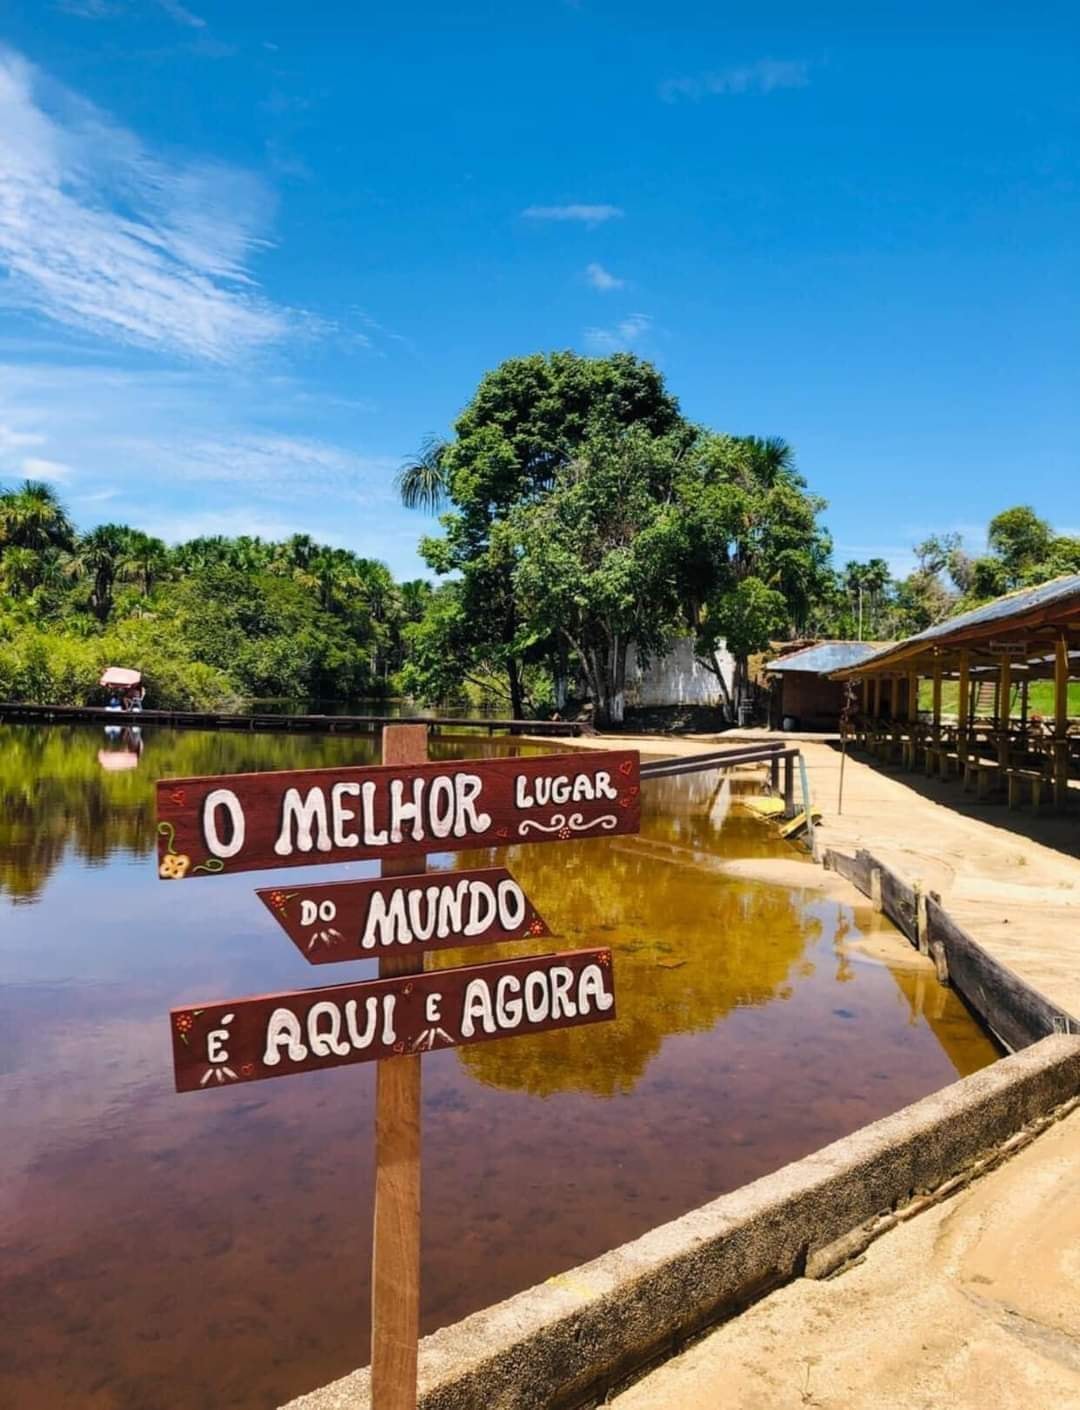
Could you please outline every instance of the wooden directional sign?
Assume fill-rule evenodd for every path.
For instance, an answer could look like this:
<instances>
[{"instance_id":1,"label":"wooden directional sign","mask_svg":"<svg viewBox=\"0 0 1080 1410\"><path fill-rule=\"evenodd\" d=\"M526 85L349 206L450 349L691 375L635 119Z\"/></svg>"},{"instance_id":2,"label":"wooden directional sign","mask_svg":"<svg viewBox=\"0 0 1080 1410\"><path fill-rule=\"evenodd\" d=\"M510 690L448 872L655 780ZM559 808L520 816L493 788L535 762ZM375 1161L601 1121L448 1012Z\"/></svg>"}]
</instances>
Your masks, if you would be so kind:
<instances>
[{"instance_id":1,"label":"wooden directional sign","mask_svg":"<svg viewBox=\"0 0 1080 1410\"><path fill-rule=\"evenodd\" d=\"M639 757L636 751L621 750L455 762L229 775L159 781L157 788L160 877L178 879L265 868L288 867L592 837L638 832L640 823Z\"/></svg>"},{"instance_id":2,"label":"wooden directional sign","mask_svg":"<svg viewBox=\"0 0 1080 1410\"><path fill-rule=\"evenodd\" d=\"M548 938L550 929L506 868L490 868L256 890L257 894L307 961L317 964L384 957L391 953L417 952L513 940Z\"/></svg>"},{"instance_id":3,"label":"wooden directional sign","mask_svg":"<svg viewBox=\"0 0 1080 1410\"><path fill-rule=\"evenodd\" d=\"M170 1015L177 1092L195 1091L346 1065L614 1019L615 1007L610 950L595 949L474 965L371 981L175 1008Z\"/></svg>"}]
</instances>

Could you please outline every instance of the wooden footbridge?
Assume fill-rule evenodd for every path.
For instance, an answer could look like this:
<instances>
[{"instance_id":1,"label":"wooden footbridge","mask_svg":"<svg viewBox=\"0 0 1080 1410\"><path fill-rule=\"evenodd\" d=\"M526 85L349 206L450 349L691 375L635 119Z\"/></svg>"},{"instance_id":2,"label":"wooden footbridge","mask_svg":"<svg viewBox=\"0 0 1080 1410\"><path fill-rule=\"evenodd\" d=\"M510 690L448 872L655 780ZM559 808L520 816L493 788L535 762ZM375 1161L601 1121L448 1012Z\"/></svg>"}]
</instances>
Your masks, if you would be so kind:
<instances>
[{"instance_id":1,"label":"wooden footbridge","mask_svg":"<svg viewBox=\"0 0 1080 1410\"><path fill-rule=\"evenodd\" d=\"M450 734L458 730L485 730L490 736L499 733L570 738L596 733L587 722L542 721L483 718L438 718L379 715L315 714L292 714L268 712L234 713L167 710L126 711L93 706L71 706L0 702L0 723L27 723L48 724L99 723L127 727L153 725L185 729L328 733L374 733L385 725L423 724L432 735Z\"/></svg>"}]
</instances>

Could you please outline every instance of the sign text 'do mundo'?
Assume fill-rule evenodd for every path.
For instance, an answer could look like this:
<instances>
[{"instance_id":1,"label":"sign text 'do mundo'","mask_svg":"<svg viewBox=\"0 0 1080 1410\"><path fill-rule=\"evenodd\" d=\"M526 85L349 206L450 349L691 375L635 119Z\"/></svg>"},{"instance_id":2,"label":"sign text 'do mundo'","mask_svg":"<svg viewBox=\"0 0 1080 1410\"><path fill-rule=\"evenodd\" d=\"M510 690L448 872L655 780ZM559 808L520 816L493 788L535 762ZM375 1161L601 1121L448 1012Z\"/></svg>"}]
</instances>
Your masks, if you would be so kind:
<instances>
[{"instance_id":1,"label":"sign text 'do mundo'","mask_svg":"<svg viewBox=\"0 0 1080 1410\"><path fill-rule=\"evenodd\" d=\"M614 1019L615 1007L610 950L586 950L437 970L420 974L182 1007L170 1012L177 1092L198 1091L332 1067L408 1055Z\"/></svg>"},{"instance_id":2,"label":"sign text 'do mundo'","mask_svg":"<svg viewBox=\"0 0 1080 1410\"><path fill-rule=\"evenodd\" d=\"M288 887L258 888L256 893L307 961L316 964L383 957L392 953L417 952L507 941L541 939L551 935L548 926L506 868L498 867Z\"/></svg>"},{"instance_id":3,"label":"sign text 'do mundo'","mask_svg":"<svg viewBox=\"0 0 1080 1410\"><path fill-rule=\"evenodd\" d=\"M623 750L427 764L228 775L159 781L157 788L159 876L177 879L248 870L318 864L634 833L640 829L639 754Z\"/></svg>"}]
</instances>

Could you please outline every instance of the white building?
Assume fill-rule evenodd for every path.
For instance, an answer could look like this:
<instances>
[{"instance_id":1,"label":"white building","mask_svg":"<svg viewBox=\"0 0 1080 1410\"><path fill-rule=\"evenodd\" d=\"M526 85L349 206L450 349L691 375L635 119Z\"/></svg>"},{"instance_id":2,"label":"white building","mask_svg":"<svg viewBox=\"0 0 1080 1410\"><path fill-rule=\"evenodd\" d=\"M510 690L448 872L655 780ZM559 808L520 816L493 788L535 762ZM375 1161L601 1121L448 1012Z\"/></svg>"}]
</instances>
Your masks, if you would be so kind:
<instances>
[{"instance_id":1,"label":"white building","mask_svg":"<svg viewBox=\"0 0 1080 1410\"><path fill-rule=\"evenodd\" d=\"M692 636L676 639L667 655L651 659L647 669L642 669L633 645L629 648L626 674L627 704L640 707L695 706L720 707L725 701L716 675L695 658ZM728 690L732 690L735 663L733 657L725 650L719 650L717 656Z\"/></svg>"}]
</instances>

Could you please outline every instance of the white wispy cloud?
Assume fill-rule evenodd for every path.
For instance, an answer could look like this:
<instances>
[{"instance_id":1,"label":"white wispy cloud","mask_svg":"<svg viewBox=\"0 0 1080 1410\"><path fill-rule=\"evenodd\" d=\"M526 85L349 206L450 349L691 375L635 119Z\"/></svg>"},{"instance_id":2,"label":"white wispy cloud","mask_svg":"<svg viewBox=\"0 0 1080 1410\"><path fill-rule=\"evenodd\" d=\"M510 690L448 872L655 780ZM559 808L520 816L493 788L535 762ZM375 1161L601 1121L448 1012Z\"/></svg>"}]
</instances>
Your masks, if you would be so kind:
<instances>
[{"instance_id":1,"label":"white wispy cloud","mask_svg":"<svg viewBox=\"0 0 1080 1410\"><path fill-rule=\"evenodd\" d=\"M304 316L274 306L259 293L249 269L250 258L264 243L271 202L261 183L250 174L208 162L183 164L158 158L130 133L91 105L55 85L16 53L0 48L0 261L10 275L0 294L4 302L110 339L223 363L304 327Z\"/></svg>"},{"instance_id":2,"label":"white wispy cloud","mask_svg":"<svg viewBox=\"0 0 1080 1410\"><path fill-rule=\"evenodd\" d=\"M804 61L763 59L753 63L699 75L665 80L659 87L660 96L667 102L676 102L682 99L698 100L708 96L737 96L751 94L766 95L779 90L801 88L809 85L809 65Z\"/></svg>"},{"instance_id":3,"label":"white wispy cloud","mask_svg":"<svg viewBox=\"0 0 1080 1410\"><path fill-rule=\"evenodd\" d=\"M274 493L286 491L293 495L315 491L364 500L371 498L367 488L383 478L389 480L399 464L395 458L364 457L338 446L307 437L274 433L238 432L224 436L156 438L134 437L119 443L120 448L144 460L152 459L161 470L180 483L213 482Z\"/></svg>"},{"instance_id":4,"label":"white wispy cloud","mask_svg":"<svg viewBox=\"0 0 1080 1410\"><path fill-rule=\"evenodd\" d=\"M522 213L523 217L530 219L563 222L576 222L594 225L622 217L625 213L623 209L612 204L596 203L597 204L534 205L527 207Z\"/></svg>"},{"instance_id":5,"label":"white wispy cloud","mask_svg":"<svg viewBox=\"0 0 1080 1410\"><path fill-rule=\"evenodd\" d=\"M615 326L606 328L593 327L586 330L584 336L586 344L591 351L602 354L629 350L649 332L653 321L650 316L642 313L634 313L621 320Z\"/></svg>"},{"instance_id":6,"label":"white wispy cloud","mask_svg":"<svg viewBox=\"0 0 1080 1410\"><path fill-rule=\"evenodd\" d=\"M22 460L20 468L22 473L27 479L65 484L70 480L72 473L71 467L63 463L39 457L27 457Z\"/></svg>"},{"instance_id":7,"label":"white wispy cloud","mask_svg":"<svg viewBox=\"0 0 1080 1410\"><path fill-rule=\"evenodd\" d=\"M57 9L80 18L98 20L117 18L131 13L137 7L128 0L55 0ZM177 23L190 28L202 29L206 27L206 21L188 9L177 0L148 0L151 4L162 11Z\"/></svg>"},{"instance_id":8,"label":"white wispy cloud","mask_svg":"<svg viewBox=\"0 0 1080 1410\"><path fill-rule=\"evenodd\" d=\"M625 284L624 280L613 275L600 264L594 262L587 265L585 272L586 279L594 289L604 292L614 291L623 288Z\"/></svg>"},{"instance_id":9,"label":"white wispy cloud","mask_svg":"<svg viewBox=\"0 0 1080 1410\"><path fill-rule=\"evenodd\" d=\"M18 443L0 444L0 483L11 484L24 477L23 462L30 457L73 468L70 482L61 485L81 529L109 518L148 530L171 542L203 533L256 534L277 539L298 531L387 561L406 578L424 571L414 547L422 527L401 508L392 480L410 444L369 444L371 407L358 399L326 400L313 409L305 384L289 376L267 375L262 367L121 367L88 361L16 361L0 361L0 426L15 434Z\"/></svg>"},{"instance_id":10,"label":"white wispy cloud","mask_svg":"<svg viewBox=\"0 0 1080 1410\"><path fill-rule=\"evenodd\" d=\"M76 501L81 504L90 504L103 503L118 497L121 492L115 488L106 488L91 493L75 496Z\"/></svg>"},{"instance_id":11,"label":"white wispy cloud","mask_svg":"<svg viewBox=\"0 0 1080 1410\"><path fill-rule=\"evenodd\" d=\"M11 450L43 444L46 438L43 433L18 431L12 427L4 424L0 424L0 456Z\"/></svg>"},{"instance_id":12,"label":"white wispy cloud","mask_svg":"<svg viewBox=\"0 0 1080 1410\"><path fill-rule=\"evenodd\" d=\"M121 5L112 0L56 0L56 8L61 11L81 18L92 19L102 19L111 18L123 12Z\"/></svg>"},{"instance_id":13,"label":"white wispy cloud","mask_svg":"<svg viewBox=\"0 0 1080 1410\"><path fill-rule=\"evenodd\" d=\"M206 21L189 10L177 0L157 0L158 7L179 24L192 28L201 29L206 27Z\"/></svg>"}]
</instances>

